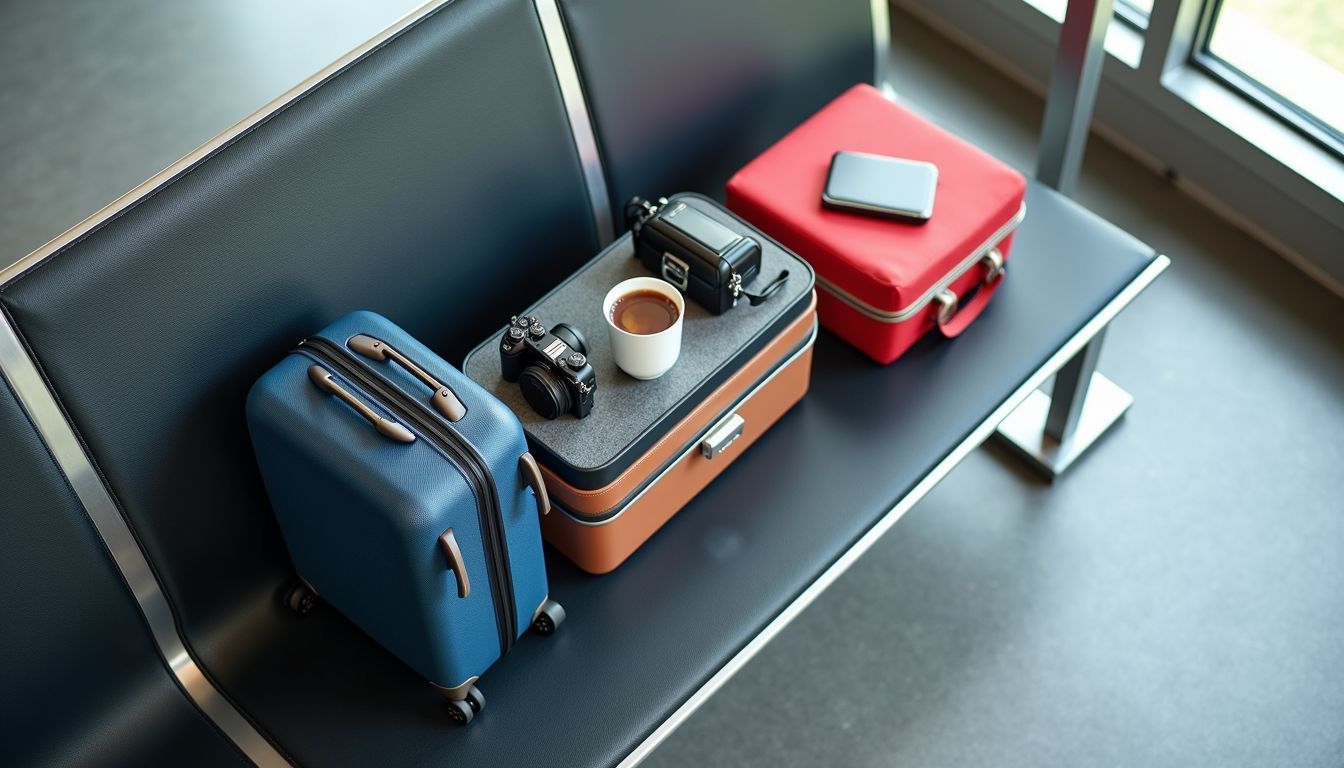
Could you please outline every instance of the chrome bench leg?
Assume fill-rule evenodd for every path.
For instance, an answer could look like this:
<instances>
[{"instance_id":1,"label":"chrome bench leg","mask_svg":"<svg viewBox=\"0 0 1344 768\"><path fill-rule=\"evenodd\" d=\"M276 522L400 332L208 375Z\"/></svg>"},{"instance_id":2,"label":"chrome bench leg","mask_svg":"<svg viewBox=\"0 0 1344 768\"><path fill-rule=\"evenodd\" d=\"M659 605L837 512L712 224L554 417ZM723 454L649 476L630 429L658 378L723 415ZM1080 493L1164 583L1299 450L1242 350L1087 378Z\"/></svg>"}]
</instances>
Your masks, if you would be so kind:
<instances>
[{"instance_id":1,"label":"chrome bench leg","mask_svg":"<svg viewBox=\"0 0 1344 768\"><path fill-rule=\"evenodd\" d=\"M1018 451L1050 480L1062 473L1126 412L1133 400L1129 394L1095 370L1105 331L1101 330L1056 373L1052 396L1036 390L998 426L997 433ZM1104 58L1104 38L1113 10L1113 0L1071 0L1068 4L1050 80L1036 177L1047 185L1070 195L1078 177Z\"/></svg>"},{"instance_id":2,"label":"chrome bench leg","mask_svg":"<svg viewBox=\"0 0 1344 768\"><path fill-rule=\"evenodd\" d=\"M1061 474L1103 434L1123 416L1133 402L1132 396L1095 369L1104 337L1104 331L1096 336L1057 372L1051 396L1037 389L998 426L997 433L1050 481Z\"/></svg>"}]
</instances>

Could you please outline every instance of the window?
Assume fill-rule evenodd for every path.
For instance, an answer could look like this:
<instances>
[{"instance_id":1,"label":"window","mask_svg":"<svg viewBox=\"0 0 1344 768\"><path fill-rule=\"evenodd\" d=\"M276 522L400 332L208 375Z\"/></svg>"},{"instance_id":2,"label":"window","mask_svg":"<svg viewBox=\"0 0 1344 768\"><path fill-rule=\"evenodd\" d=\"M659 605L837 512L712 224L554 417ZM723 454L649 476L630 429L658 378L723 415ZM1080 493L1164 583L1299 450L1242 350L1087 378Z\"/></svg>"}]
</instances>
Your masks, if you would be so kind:
<instances>
[{"instance_id":1,"label":"window","mask_svg":"<svg viewBox=\"0 0 1344 768\"><path fill-rule=\"evenodd\" d=\"M1116 18L1122 22L1140 30L1146 30L1152 9L1153 0L1114 0L1114 11Z\"/></svg>"},{"instance_id":2,"label":"window","mask_svg":"<svg viewBox=\"0 0 1344 768\"><path fill-rule=\"evenodd\" d=\"M1344 294L1344 136L1344 0L1112 0L1114 15L1105 35L1106 56L1096 96L1096 122L1122 146L1147 162L1173 171L1182 185ZM1049 89L1050 70L1068 0L892 0L892 7L910 11L1007 72L1042 91Z\"/></svg>"},{"instance_id":3,"label":"window","mask_svg":"<svg viewBox=\"0 0 1344 768\"><path fill-rule=\"evenodd\" d=\"M1108 25L1104 46L1108 52L1131 67L1138 67L1141 58L1143 45L1143 33L1147 26L1148 16L1153 0L1114 0L1113 5L1115 16L1126 23ZM1023 0L1027 4L1057 22L1064 20L1069 0Z\"/></svg>"},{"instance_id":4,"label":"window","mask_svg":"<svg viewBox=\"0 0 1344 768\"><path fill-rule=\"evenodd\" d=\"M1339 0L1209 0L1194 60L1208 72L1249 96L1255 103L1275 114L1318 143L1344 154L1344 3Z\"/></svg>"}]
</instances>

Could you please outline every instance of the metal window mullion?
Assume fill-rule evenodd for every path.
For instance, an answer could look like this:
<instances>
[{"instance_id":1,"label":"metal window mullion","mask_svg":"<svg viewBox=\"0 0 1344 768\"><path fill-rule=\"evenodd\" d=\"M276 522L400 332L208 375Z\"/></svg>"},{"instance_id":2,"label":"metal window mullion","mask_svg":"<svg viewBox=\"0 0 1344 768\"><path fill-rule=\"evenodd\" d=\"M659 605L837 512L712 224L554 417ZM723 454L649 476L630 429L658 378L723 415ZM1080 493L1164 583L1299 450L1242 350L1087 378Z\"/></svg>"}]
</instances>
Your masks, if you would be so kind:
<instances>
[{"instance_id":1,"label":"metal window mullion","mask_svg":"<svg viewBox=\"0 0 1344 768\"><path fill-rule=\"evenodd\" d=\"M1207 5L1212 5L1213 0L1154 0L1153 10L1150 15L1139 69L1144 81L1154 87L1160 87L1161 80L1166 74L1187 64L1196 48L1203 14Z\"/></svg>"},{"instance_id":2,"label":"metal window mullion","mask_svg":"<svg viewBox=\"0 0 1344 768\"><path fill-rule=\"evenodd\" d=\"M871 16L874 54L874 85L881 90L887 85L890 43L890 20L888 4L889 0L870 0L870 12Z\"/></svg>"}]
</instances>

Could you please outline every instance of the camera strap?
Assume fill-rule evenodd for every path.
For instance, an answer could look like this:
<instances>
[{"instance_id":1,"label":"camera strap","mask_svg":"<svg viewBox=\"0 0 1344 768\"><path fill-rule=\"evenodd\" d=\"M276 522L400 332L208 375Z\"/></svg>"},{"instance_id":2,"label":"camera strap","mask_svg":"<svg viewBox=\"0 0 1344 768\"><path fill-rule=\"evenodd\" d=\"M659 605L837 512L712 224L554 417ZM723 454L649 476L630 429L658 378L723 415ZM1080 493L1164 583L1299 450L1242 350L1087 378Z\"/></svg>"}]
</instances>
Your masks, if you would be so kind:
<instances>
[{"instance_id":1,"label":"camera strap","mask_svg":"<svg viewBox=\"0 0 1344 768\"><path fill-rule=\"evenodd\" d=\"M781 289L787 281L790 273L786 270L782 270L780 274L759 293L751 293L742 288L741 295L747 298L751 306L756 306L767 300Z\"/></svg>"},{"instance_id":2,"label":"camera strap","mask_svg":"<svg viewBox=\"0 0 1344 768\"><path fill-rule=\"evenodd\" d=\"M638 238L643 225L656 214L659 209L669 201L665 196L653 202L638 196L634 196L624 207L625 227L632 232L636 238Z\"/></svg>"}]
</instances>

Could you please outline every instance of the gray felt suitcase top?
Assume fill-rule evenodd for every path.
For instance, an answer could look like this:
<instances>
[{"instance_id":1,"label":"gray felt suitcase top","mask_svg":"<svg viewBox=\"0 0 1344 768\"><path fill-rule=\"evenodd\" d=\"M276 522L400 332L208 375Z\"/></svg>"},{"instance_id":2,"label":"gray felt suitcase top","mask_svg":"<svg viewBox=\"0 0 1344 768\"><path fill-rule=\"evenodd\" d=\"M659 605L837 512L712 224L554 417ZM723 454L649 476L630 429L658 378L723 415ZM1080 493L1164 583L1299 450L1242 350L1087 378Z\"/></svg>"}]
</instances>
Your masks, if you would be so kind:
<instances>
[{"instance_id":1,"label":"gray felt suitcase top","mask_svg":"<svg viewBox=\"0 0 1344 768\"><path fill-rule=\"evenodd\" d=\"M580 420L568 414L551 421L535 413L522 397L518 385L504 380L500 374L499 334L492 335L468 355L462 370L519 415L537 460L577 489L603 488L646 453L657 440L810 307L815 275L807 263L708 197L685 192L670 199L692 205L724 224L749 231L762 245L762 283L787 270L790 276L779 292L757 307L744 303L718 316L687 299L681 355L676 365L660 379L640 382L621 371L613 361L600 302L609 289L626 278L651 275L635 256L632 238L627 232L567 280L521 314L534 315L550 327L562 322L581 328L587 340L589 361L597 372L596 400L590 415Z\"/></svg>"}]
</instances>

